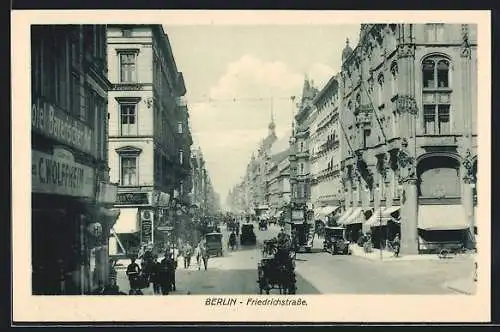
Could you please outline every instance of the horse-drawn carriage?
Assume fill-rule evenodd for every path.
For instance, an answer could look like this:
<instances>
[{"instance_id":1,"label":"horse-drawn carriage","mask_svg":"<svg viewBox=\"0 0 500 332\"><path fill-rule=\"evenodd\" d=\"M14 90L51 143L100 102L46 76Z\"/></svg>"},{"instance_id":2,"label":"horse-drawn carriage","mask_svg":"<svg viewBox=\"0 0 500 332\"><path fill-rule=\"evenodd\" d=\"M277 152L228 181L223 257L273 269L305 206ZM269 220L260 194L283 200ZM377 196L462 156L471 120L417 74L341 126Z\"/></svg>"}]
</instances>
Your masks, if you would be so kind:
<instances>
[{"instance_id":1,"label":"horse-drawn carriage","mask_svg":"<svg viewBox=\"0 0 500 332\"><path fill-rule=\"evenodd\" d=\"M259 287L260 294L264 293L269 294L271 289L278 289L280 294L296 294L296 289L295 264L294 259L295 255L290 242L284 244L275 239L275 240L264 241L263 256L264 256L258 264L258 278L257 282Z\"/></svg>"}]
</instances>

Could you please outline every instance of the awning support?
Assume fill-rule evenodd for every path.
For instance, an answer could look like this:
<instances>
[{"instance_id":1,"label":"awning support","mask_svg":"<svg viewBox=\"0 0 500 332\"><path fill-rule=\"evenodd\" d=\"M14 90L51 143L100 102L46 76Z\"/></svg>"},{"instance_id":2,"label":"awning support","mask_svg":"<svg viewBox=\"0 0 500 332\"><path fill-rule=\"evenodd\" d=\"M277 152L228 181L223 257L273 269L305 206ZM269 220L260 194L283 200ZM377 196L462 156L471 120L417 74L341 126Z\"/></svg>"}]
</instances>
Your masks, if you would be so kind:
<instances>
[{"instance_id":1,"label":"awning support","mask_svg":"<svg viewBox=\"0 0 500 332\"><path fill-rule=\"evenodd\" d=\"M115 231L113 226L111 229L111 233L117 241L118 244L124 253L126 253L126 249L125 248L121 242L117 233Z\"/></svg>"}]
</instances>

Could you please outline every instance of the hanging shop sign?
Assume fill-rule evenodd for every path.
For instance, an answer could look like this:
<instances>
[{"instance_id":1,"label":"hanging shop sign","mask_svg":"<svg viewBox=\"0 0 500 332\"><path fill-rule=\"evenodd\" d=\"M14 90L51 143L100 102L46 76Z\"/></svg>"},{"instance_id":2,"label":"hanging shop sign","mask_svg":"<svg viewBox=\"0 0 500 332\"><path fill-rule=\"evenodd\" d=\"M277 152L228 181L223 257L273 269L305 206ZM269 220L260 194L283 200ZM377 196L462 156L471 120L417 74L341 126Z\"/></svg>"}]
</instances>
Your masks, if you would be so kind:
<instances>
[{"instance_id":1,"label":"hanging shop sign","mask_svg":"<svg viewBox=\"0 0 500 332\"><path fill-rule=\"evenodd\" d=\"M71 116L62 110L44 101L39 100L32 105L32 129L46 136L75 148L81 151L95 155L94 138L94 134L93 129L79 120Z\"/></svg>"},{"instance_id":2,"label":"hanging shop sign","mask_svg":"<svg viewBox=\"0 0 500 332\"><path fill-rule=\"evenodd\" d=\"M153 241L153 226L154 214L152 210L142 210L141 213L141 243L146 244L152 243Z\"/></svg>"},{"instance_id":3,"label":"hanging shop sign","mask_svg":"<svg viewBox=\"0 0 500 332\"><path fill-rule=\"evenodd\" d=\"M150 203L149 197L148 193L138 192L134 192L136 193L117 193L116 199L116 203L120 205L149 205Z\"/></svg>"},{"instance_id":4,"label":"hanging shop sign","mask_svg":"<svg viewBox=\"0 0 500 332\"><path fill-rule=\"evenodd\" d=\"M69 196L82 197L94 197L95 193L95 172L93 168L75 162L71 153L60 149L55 149L54 154L52 155L34 150L32 150L32 192L37 193L57 194Z\"/></svg>"}]
</instances>

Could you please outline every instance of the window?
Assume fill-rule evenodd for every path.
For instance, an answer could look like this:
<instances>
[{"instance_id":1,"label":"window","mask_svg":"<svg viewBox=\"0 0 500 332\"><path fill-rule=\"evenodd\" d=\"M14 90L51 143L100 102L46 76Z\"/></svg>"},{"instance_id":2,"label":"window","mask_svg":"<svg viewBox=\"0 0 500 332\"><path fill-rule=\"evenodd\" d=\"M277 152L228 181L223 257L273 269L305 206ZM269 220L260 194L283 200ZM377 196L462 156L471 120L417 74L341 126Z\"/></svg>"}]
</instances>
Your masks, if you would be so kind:
<instances>
[{"instance_id":1,"label":"window","mask_svg":"<svg viewBox=\"0 0 500 332\"><path fill-rule=\"evenodd\" d=\"M300 144L300 152L302 152L304 147L304 143L302 141Z\"/></svg>"},{"instance_id":2,"label":"window","mask_svg":"<svg viewBox=\"0 0 500 332\"><path fill-rule=\"evenodd\" d=\"M445 105L441 104L439 105L424 105L424 130L425 134L438 134L443 135L450 134L451 130L450 121L450 105Z\"/></svg>"},{"instance_id":3,"label":"window","mask_svg":"<svg viewBox=\"0 0 500 332\"><path fill-rule=\"evenodd\" d=\"M383 74L380 74L378 77L378 85L379 83L378 90L378 104L381 105L384 103L384 78Z\"/></svg>"},{"instance_id":4,"label":"window","mask_svg":"<svg viewBox=\"0 0 500 332\"><path fill-rule=\"evenodd\" d=\"M355 105L356 106L354 107L359 108L361 104L361 96L362 95L358 94L356 96L355 102L356 100Z\"/></svg>"},{"instance_id":5,"label":"window","mask_svg":"<svg viewBox=\"0 0 500 332\"><path fill-rule=\"evenodd\" d=\"M136 112L137 104L120 104L120 123L121 135L137 135L137 116Z\"/></svg>"},{"instance_id":6,"label":"window","mask_svg":"<svg viewBox=\"0 0 500 332\"><path fill-rule=\"evenodd\" d=\"M183 162L183 150L181 149L179 149L179 162L182 166Z\"/></svg>"},{"instance_id":7,"label":"window","mask_svg":"<svg viewBox=\"0 0 500 332\"><path fill-rule=\"evenodd\" d=\"M436 24L432 23L434 24L426 24L425 27L425 33L426 41L429 42L436 42L443 41L444 39L444 24Z\"/></svg>"},{"instance_id":8,"label":"window","mask_svg":"<svg viewBox=\"0 0 500 332\"><path fill-rule=\"evenodd\" d=\"M429 58L424 61L422 66L423 84L424 88L449 88L449 70L450 65L448 60L441 57L436 57L434 58Z\"/></svg>"},{"instance_id":9,"label":"window","mask_svg":"<svg viewBox=\"0 0 500 332\"><path fill-rule=\"evenodd\" d=\"M397 84L398 67L397 62L394 61L391 65L391 69L390 67L391 73L391 78L392 76L391 85L392 94L393 96L396 95L398 93Z\"/></svg>"},{"instance_id":10,"label":"window","mask_svg":"<svg viewBox=\"0 0 500 332\"><path fill-rule=\"evenodd\" d=\"M122 156L121 159L121 185L126 186L130 186L137 185L137 157L133 156Z\"/></svg>"},{"instance_id":11,"label":"window","mask_svg":"<svg viewBox=\"0 0 500 332\"><path fill-rule=\"evenodd\" d=\"M304 165L302 162L300 165L300 174L304 174Z\"/></svg>"},{"instance_id":12,"label":"window","mask_svg":"<svg viewBox=\"0 0 500 332\"><path fill-rule=\"evenodd\" d=\"M119 54L120 60L120 81L125 83L136 82L137 78L136 72L137 70L136 66L137 54L132 52L123 52Z\"/></svg>"},{"instance_id":13,"label":"window","mask_svg":"<svg viewBox=\"0 0 500 332\"><path fill-rule=\"evenodd\" d=\"M392 117L392 129L393 137L397 137L398 135L398 120L396 112L393 112Z\"/></svg>"},{"instance_id":14,"label":"window","mask_svg":"<svg viewBox=\"0 0 500 332\"><path fill-rule=\"evenodd\" d=\"M183 123L179 121L177 124L177 130L178 134L182 134L183 132Z\"/></svg>"}]
</instances>

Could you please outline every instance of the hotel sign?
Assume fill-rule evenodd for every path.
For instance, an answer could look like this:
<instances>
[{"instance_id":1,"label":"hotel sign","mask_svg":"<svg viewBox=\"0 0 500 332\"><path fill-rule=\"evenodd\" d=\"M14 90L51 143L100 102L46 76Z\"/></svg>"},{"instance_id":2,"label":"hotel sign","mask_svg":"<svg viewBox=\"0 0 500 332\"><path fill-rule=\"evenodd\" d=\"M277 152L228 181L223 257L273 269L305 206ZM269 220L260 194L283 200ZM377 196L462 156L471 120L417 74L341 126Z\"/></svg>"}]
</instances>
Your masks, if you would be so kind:
<instances>
[{"instance_id":1,"label":"hotel sign","mask_svg":"<svg viewBox=\"0 0 500 332\"><path fill-rule=\"evenodd\" d=\"M92 129L81 121L74 118L60 109L48 103L39 100L37 103L32 105L32 129L39 132L64 144L66 144L79 150L93 155L95 154L93 129Z\"/></svg>"},{"instance_id":2,"label":"hotel sign","mask_svg":"<svg viewBox=\"0 0 500 332\"><path fill-rule=\"evenodd\" d=\"M93 168L75 162L71 154L63 150L55 149L54 154L50 155L32 149L32 192L37 193L57 194L69 196L93 198L95 194L95 173Z\"/></svg>"}]
</instances>

